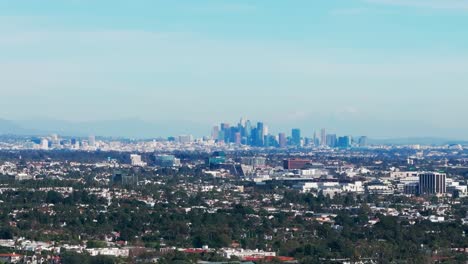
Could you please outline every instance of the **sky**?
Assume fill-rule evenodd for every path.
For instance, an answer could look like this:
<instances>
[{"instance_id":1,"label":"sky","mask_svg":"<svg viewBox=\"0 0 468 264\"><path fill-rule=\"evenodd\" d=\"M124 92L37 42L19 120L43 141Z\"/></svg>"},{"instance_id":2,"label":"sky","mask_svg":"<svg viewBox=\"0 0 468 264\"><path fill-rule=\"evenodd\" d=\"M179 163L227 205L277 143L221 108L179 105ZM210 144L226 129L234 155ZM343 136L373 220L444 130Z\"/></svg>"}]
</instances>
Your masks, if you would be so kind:
<instances>
[{"instance_id":1,"label":"sky","mask_svg":"<svg viewBox=\"0 0 468 264\"><path fill-rule=\"evenodd\" d=\"M0 0L0 119L17 120L64 120L77 122L86 121L138 119L153 123L174 121L182 127L197 123L197 127L205 126L208 135L211 126L222 121L236 123L241 117L265 121L273 132L287 131L292 127L300 127L307 135L323 127L334 133L386 137L427 136L468 139L468 33L468 0L174 0Z\"/></svg>"}]
</instances>

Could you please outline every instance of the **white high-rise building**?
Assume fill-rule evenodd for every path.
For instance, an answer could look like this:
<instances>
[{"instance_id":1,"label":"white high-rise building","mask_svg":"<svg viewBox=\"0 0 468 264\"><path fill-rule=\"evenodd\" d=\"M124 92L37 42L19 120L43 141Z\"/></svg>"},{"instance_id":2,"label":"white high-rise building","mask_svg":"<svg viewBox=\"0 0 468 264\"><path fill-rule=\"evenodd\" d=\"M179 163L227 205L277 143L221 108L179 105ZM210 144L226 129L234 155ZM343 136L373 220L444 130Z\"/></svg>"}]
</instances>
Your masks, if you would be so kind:
<instances>
[{"instance_id":1,"label":"white high-rise building","mask_svg":"<svg viewBox=\"0 0 468 264\"><path fill-rule=\"evenodd\" d=\"M269 135L269 130L268 126L265 125L263 131L263 136L268 135Z\"/></svg>"},{"instance_id":2,"label":"white high-rise building","mask_svg":"<svg viewBox=\"0 0 468 264\"><path fill-rule=\"evenodd\" d=\"M240 123L238 123L242 126L240 127L245 127L246 125L246 119L245 118L241 118L240 121Z\"/></svg>"},{"instance_id":3,"label":"white high-rise building","mask_svg":"<svg viewBox=\"0 0 468 264\"><path fill-rule=\"evenodd\" d=\"M321 133L320 144L321 146L325 146L326 144L326 131L323 127L323 129L321 129Z\"/></svg>"},{"instance_id":4,"label":"white high-rise building","mask_svg":"<svg viewBox=\"0 0 468 264\"><path fill-rule=\"evenodd\" d=\"M88 139L88 146L93 148L96 147L96 141L95 136L91 135L90 135Z\"/></svg>"},{"instance_id":5,"label":"white high-rise building","mask_svg":"<svg viewBox=\"0 0 468 264\"><path fill-rule=\"evenodd\" d=\"M134 166L139 166L143 167L147 165L147 163L143 162L141 156L142 155L135 154L131 154L130 157L131 161L131 165Z\"/></svg>"},{"instance_id":6,"label":"white high-rise building","mask_svg":"<svg viewBox=\"0 0 468 264\"><path fill-rule=\"evenodd\" d=\"M49 148L49 141L47 139L43 138L42 140L41 138L41 143L40 148L43 150L48 150Z\"/></svg>"}]
</instances>

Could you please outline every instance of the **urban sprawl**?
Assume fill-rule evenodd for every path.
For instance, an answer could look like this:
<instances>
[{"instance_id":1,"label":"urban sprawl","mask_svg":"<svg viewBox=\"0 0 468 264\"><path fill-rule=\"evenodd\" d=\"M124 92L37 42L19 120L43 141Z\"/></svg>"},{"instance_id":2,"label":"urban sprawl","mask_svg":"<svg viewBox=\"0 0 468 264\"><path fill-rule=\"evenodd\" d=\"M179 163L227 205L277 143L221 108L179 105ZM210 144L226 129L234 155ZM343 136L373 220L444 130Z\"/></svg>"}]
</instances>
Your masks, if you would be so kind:
<instances>
[{"instance_id":1,"label":"urban sprawl","mask_svg":"<svg viewBox=\"0 0 468 264\"><path fill-rule=\"evenodd\" d=\"M444 145L370 145L367 137L338 136L322 130L310 137L304 137L299 129L292 129L291 134L272 135L261 121L255 125L243 118L236 127L225 123L213 128L210 136L199 138L184 136L143 140L98 137L32 136L0 135L0 263L273 263L466 263L468 259L468 214L468 146L456 144Z\"/></svg>"}]
</instances>

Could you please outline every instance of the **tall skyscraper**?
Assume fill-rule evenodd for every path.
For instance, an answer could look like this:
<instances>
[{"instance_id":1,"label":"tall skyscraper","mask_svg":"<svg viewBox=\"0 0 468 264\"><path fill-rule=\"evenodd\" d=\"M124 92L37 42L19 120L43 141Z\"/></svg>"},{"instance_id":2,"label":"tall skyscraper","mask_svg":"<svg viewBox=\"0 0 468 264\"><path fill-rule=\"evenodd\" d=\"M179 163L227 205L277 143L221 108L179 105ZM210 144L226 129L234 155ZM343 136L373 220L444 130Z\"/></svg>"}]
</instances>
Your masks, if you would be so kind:
<instances>
[{"instance_id":1,"label":"tall skyscraper","mask_svg":"<svg viewBox=\"0 0 468 264\"><path fill-rule=\"evenodd\" d=\"M246 125L246 120L243 118L241 118L240 121L240 123L239 123L241 127L245 127Z\"/></svg>"},{"instance_id":2,"label":"tall skyscraper","mask_svg":"<svg viewBox=\"0 0 468 264\"><path fill-rule=\"evenodd\" d=\"M251 142L252 128L251 121L249 120L246 121L245 130L245 135L249 142L250 140Z\"/></svg>"},{"instance_id":3,"label":"tall skyscraper","mask_svg":"<svg viewBox=\"0 0 468 264\"><path fill-rule=\"evenodd\" d=\"M88 139L88 143L89 147L93 147L92 148L96 147L96 140L94 135L90 135Z\"/></svg>"},{"instance_id":4,"label":"tall skyscraper","mask_svg":"<svg viewBox=\"0 0 468 264\"><path fill-rule=\"evenodd\" d=\"M263 131L263 135L265 136L269 135L269 130L268 126L265 125Z\"/></svg>"},{"instance_id":5,"label":"tall skyscraper","mask_svg":"<svg viewBox=\"0 0 468 264\"><path fill-rule=\"evenodd\" d=\"M262 122L258 122L257 124L257 128L256 143L255 145L258 146L263 146L264 144L264 124Z\"/></svg>"},{"instance_id":6,"label":"tall skyscraper","mask_svg":"<svg viewBox=\"0 0 468 264\"><path fill-rule=\"evenodd\" d=\"M241 137L242 139L241 134L240 132L236 132L235 135L235 144L240 145L241 145Z\"/></svg>"},{"instance_id":7,"label":"tall skyscraper","mask_svg":"<svg viewBox=\"0 0 468 264\"><path fill-rule=\"evenodd\" d=\"M319 139L317 137L317 133L318 132L314 131L313 140L313 142L315 146L319 146Z\"/></svg>"},{"instance_id":8,"label":"tall skyscraper","mask_svg":"<svg viewBox=\"0 0 468 264\"><path fill-rule=\"evenodd\" d=\"M218 140L219 138L219 128L218 126L214 126L212 130L212 134L211 136L213 140Z\"/></svg>"},{"instance_id":9,"label":"tall skyscraper","mask_svg":"<svg viewBox=\"0 0 468 264\"><path fill-rule=\"evenodd\" d=\"M223 132L224 138L223 137L224 142L229 143L231 138L231 132L230 125L227 123L222 123L221 126L221 131Z\"/></svg>"},{"instance_id":10,"label":"tall skyscraper","mask_svg":"<svg viewBox=\"0 0 468 264\"><path fill-rule=\"evenodd\" d=\"M326 144L327 146L332 148L336 147L337 143L337 138L336 134L328 134L326 137Z\"/></svg>"},{"instance_id":11,"label":"tall skyscraper","mask_svg":"<svg viewBox=\"0 0 468 264\"><path fill-rule=\"evenodd\" d=\"M279 147L281 148L285 148L287 145L287 141L286 134L284 133L279 133L278 139L279 143Z\"/></svg>"},{"instance_id":12,"label":"tall skyscraper","mask_svg":"<svg viewBox=\"0 0 468 264\"><path fill-rule=\"evenodd\" d=\"M47 139L43 138L42 140L41 138L41 142L40 146L42 150L48 150L49 148L49 141Z\"/></svg>"},{"instance_id":13,"label":"tall skyscraper","mask_svg":"<svg viewBox=\"0 0 468 264\"><path fill-rule=\"evenodd\" d=\"M327 145L326 144L326 131L323 127L321 130L321 132L320 145L323 146Z\"/></svg>"},{"instance_id":14,"label":"tall skyscraper","mask_svg":"<svg viewBox=\"0 0 468 264\"><path fill-rule=\"evenodd\" d=\"M297 128L293 129L292 130L292 144L296 146L300 146L301 144L301 130Z\"/></svg>"},{"instance_id":15,"label":"tall skyscraper","mask_svg":"<svg viewBox=\"0 0 468 264\"><path fill-rule=\"evenodd\" d=\"M362 147L366 147L368 144L368 138L365 136L363 136L359 138L359 146Z\"/></svg>"}]
</instances>

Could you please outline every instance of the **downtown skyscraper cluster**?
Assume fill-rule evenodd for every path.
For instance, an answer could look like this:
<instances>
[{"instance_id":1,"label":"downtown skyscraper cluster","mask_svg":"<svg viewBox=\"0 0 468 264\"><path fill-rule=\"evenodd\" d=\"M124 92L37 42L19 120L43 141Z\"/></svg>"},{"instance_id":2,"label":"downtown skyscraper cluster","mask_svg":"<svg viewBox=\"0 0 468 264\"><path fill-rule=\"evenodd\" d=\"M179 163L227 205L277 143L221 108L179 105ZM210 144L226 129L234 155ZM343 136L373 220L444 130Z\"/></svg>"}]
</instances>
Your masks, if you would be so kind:
<instances>
[{"instance_id":1,"label":"downtown skyscraper cluster","mask_svg":"<svg viewBox=\"0 0 468 264\"><path fill-rule=\"evenodd\" d=\"M336 134L327 134L325 129L321 129L319 138L315 132L313 137L303 137L299 128L293 128L289 137L284 133L280 133L277 135L270 134L267 126L262 122L253 123L249 120L242 118L238 124L232 127L229 123L222 123L218 126L212 127L211 138L215 141L229 144L244 145L259 147L276 147L285 148L289 146L294 147L311 146L336 148L334 147L344 148L348 148L354 145L362 147L367 146L367 137L361 137L354 141L353 136L347 136L337 137Z\"/></svg>"},{"instance_id":2,"label":"downtown skyscraper cluster","mask_svg":"<svg viewBox=\"0 0 468 264\"><path fill-rule=\"evenodd\" d=\"M213 127L212 134L212 139L219 141L217 142L234 143L240 145L247 145L251 146L262 147L277 146L278 144L276 137L269 134L268 129L263 122L258 122L254 125L250 120L241 119L239 123L235 126L231 126L230 124L226 123L221 123L221 125Z\"/></svg>"}]
</instances>

